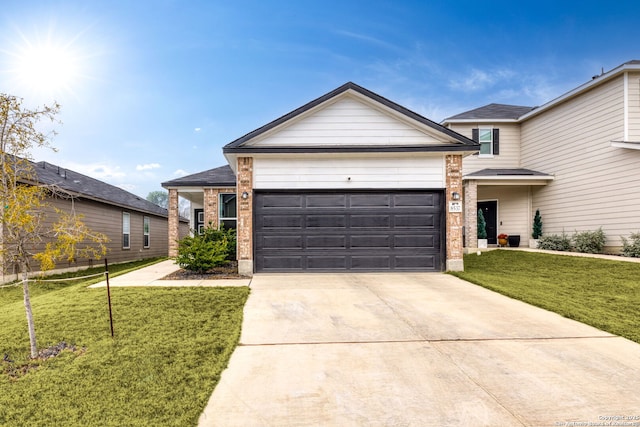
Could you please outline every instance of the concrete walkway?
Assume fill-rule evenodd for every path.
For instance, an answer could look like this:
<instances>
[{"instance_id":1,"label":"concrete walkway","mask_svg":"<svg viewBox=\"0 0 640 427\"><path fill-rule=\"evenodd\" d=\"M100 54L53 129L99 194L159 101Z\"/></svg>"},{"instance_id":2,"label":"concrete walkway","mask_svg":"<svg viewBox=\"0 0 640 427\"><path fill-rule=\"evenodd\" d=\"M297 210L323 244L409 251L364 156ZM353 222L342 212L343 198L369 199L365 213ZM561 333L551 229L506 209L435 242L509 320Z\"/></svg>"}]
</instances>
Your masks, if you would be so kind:
<instances>
[{"instance_id":1,"label":"concrete walkway","mask_svg":"<svg viewBox=\"0 0 640 427\"><path fill-rule=\"evenodd\" d=\"M180 269L173 260L167 260L115 277L110 277L109 281L109 285L115 287L155 287L160 286L164 287L203 286L207 287L226 286L248 286L251 280L250 278L240 279L193 280L162 280L162 278ZM93 288L106 286L106 281L102 281L88 287Z\"/></svg>"},{"instance_id":2,"label":"concrete walkway","mask_svg":"<svg viewBox=\"0 0 640 427\"><path fill-rule=\"evenodd\" d=\"M549 312L503 296L446 274L254 275L251 292L246 308L240 345L236 349L199 422L199 426L565 426L572 422L595 425L624 417L640 417L640 345ZM640 419L618 420L640 424Z\"/></svg>"}]
</instances>

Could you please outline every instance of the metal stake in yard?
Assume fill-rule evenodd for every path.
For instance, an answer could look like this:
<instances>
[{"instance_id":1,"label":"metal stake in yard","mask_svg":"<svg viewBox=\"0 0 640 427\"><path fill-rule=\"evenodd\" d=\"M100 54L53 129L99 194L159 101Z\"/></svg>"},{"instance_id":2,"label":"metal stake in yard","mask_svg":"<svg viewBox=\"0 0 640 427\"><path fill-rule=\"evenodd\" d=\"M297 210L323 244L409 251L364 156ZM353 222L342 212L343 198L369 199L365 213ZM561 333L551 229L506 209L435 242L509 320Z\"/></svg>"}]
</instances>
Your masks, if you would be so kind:
<instances>
[{"instance_id":1,"label":"metal stake in yard","mask_svg":"<svg viewBox=\"0 0 640 427\"><path fill-rule=\"evenodd\" d=\"M105 269L106 283L108 299L109 313L110 325L111 335L113 339L114 337L113 319L112 314L111 298L110 291L109 279L108 262L106 258L105 257Z\"/></svg>"}]
</instances>

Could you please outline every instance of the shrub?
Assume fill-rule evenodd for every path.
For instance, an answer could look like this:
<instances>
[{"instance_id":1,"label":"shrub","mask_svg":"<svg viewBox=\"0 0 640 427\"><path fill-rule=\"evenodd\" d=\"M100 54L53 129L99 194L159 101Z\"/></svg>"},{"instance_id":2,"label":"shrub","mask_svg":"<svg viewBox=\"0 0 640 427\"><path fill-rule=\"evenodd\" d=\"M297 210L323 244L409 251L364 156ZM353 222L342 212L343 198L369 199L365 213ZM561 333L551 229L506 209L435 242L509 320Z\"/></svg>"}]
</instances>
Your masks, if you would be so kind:
<instances>
[{"instance_id":1,"label":"shrub","mask_svg":"<svg viewBox=\"0 0 640 427\"><path fill-rule=\"evenodd\" d=\"M178 255L175 262L181 267L194 272L201 273L207 272L213 268L226 264L230 260L235 258L235 230L222 228L218 229L209 226L199 235L189 236L182 239L178 243Z\"/></svg>"},{"instance_id":2,"label":"shrub","mask_svg":"<svg viewBox=\"0 0 640 427\"><path fill-rule=\"evenodd\" d=\"M622 252L623 255L629 257L640 257L640 232L636 233L631 233L630 236L631 243L624 237L621 238L623 243L623 247Z\"/></svg>"},{"instance_id":3,"label":"shrub","mask_svg":"<svg viewBox=\"0 0 640 427\"><path fill-rule=\"evenodd\" d=\"M575 251L585 253L602 253L603 251L606 239L601 227L595 231L590 231L576 232L572 238L573 244Z\"/></svg>"},{"instance_id":4,"label":"shrub","mask_svg":"<svg viewBox=\"0 0 640 427\"><path fill-rule=\"evenodd\" d=\"M532 233L532 238L535 239L539 239L542 235L542 225L543 225L540 213L538 209L537 209L533 220Z\"/></svg>"},{"instance_id":5,"label":"shrub","mask_svg":"<svg viewBox=\"0 0 640 427\"><path fill-rule=\"evenodd\" d=\"M477 218L477 238L480 239L487 239L486 226L486 224L482 210L483 209L478 209Z\"/></svg>"},{"instance_id":6,"label":"shrub","mask_svg":"<svg viewBox=\"0 0 640 427\"><path fill-rule=\"evenodd\" d=\"M563 231L562 235L552 235L542 236L539 240L538 245L538 249L550 250L563 251L569 251L572 249L571 240Z\"/></svg>"}]
</instances>

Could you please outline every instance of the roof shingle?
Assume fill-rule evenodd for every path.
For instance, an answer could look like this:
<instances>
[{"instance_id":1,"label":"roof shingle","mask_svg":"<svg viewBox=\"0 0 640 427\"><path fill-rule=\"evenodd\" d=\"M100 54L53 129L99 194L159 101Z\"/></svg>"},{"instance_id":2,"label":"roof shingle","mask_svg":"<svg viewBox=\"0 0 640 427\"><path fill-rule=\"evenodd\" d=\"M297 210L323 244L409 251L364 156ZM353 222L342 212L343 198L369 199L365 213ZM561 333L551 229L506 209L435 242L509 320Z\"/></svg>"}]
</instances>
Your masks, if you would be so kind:
<instances>
[{"instance_id":1,"label":"roof shingle","mask_svg":"<svg viewBox=\"0 0 640 427\"><path fill-rule=\"evenodd\" d=\"M537 107L519 106L493 103L478 108L461 113L445 119L445 121L476 119L517 119Z\"/></svg>"}]
</instances>

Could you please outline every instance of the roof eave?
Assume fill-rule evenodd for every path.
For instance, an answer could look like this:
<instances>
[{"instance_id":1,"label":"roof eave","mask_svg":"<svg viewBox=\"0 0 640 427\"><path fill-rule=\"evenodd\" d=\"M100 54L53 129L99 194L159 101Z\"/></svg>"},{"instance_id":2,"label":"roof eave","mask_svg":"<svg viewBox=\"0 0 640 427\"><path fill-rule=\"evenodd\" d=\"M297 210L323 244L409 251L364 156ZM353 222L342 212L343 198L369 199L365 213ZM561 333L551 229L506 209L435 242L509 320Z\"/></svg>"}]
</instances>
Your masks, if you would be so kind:
<instances>
[{"instance_id":1,"label":"roof eave","mask_svg":"<svg viewBox=\"0 0 640 427\"><path fill-rule=\"evenodd\" d=\"M446 119L442 123L443 126L449 124L457 124L478 123L517 123L520 121L517 119L511 119L491 118L493 119L485 118L480 119Z\"/></svg>"},{"instance_id":2,"label":"roof eave","mask_svg":"<svg viewBox=\"0 0 640 427\"><path fill-rule=\"evenodd\" d=\"M562 95L519 117L518 121L521 122L537 115L549 109L558 104L566 101L594 87L602 84L612 79L625 72L632 71L640 71L640 64L631 63L625 63L593 79Z\"/></svg>"},{"instance_id":3,"label":"roof eave","mask_svg":"<svg viewBox=\"0 0 640 427\"><path fill-rule=\"evenodd\" d=\"M478 152L480 148L480 144L451 144L420 146L386 146L382 147L376 146L326 146L304 147L228 147L223 149L224 155L262 153L356 153L399 152Z\"/></svg>"}]
</instances>

